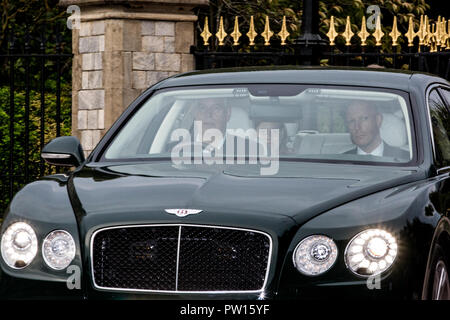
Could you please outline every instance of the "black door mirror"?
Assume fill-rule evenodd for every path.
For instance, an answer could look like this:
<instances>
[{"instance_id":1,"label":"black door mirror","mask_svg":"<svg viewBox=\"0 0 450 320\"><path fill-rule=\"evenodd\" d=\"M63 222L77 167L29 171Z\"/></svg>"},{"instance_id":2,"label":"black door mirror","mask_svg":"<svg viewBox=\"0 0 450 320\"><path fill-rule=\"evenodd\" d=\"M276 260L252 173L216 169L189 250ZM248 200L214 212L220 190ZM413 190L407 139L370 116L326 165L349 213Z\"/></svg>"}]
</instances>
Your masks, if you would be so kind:
<instances>
[{"instance_id":1,"label":"black door mirror","mask_svg":"<svg viewBox=\"0 0 450 320\"><path fill-rule=\"evenodd\" d=\"M42 157L47 163L58 166L73 166L77 167L85 161L84 154L80 142L77 137L69 136L65 136L56 138L49 142L43 149L41 155Z\"/></svg>"}]
</instances>

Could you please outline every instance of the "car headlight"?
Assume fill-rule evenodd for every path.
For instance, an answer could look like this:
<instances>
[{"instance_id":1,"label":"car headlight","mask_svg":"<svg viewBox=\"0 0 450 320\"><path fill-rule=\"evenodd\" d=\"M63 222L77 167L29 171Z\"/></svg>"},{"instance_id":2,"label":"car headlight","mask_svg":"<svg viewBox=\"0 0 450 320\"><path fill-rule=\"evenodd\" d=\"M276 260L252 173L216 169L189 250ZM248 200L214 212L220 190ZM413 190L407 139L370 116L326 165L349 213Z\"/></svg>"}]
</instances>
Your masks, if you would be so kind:
<instances>
[{"instance_id":1,"label":"car headlight","mask_svg":"<svg viewBox=\"0 0 450 320\"><path fill-rule=\"evenodd\" d=\"M24 268L30 264L36 256L38 248L38 241L35 232L31 226L23 222L17 222L8 227L2 236L1 245L1 251L2 257L6 264L12 268L16 269L20 269Z\"/></svg>"},{"instance_id":2,"label":"car headlight","mask_svg":"<svg viewBox=\"0 0 450 320\"><path fill-rule=\"evenodd\" d=\"M75 256L76 249L75 242L72 236L67 232L63 230L58 230L52 232L48 234L44 240L42 247L42 253L44 260L49 267L56 270L60 270L64 269L70 265Z\"/></svg>"},{"instance_id":3,"label":"car headlight","mask_svg":"<svg viewBox=\"0 0 450 320\"><path fill-rule=\"evenodd\" d=\"M363 276L370 276L379 274L388 269L393 263L397 255L397 244L396 240L389 232L379 229L370 229L362 232L357 235L351 240L347 246L345 254L345 262L348 268L355 274Z\"/></svg>"},{"instance_id":4,"label":"car headlight","mask_svg":"<svg viewBox=\"0 0 450 320\"><path fill-rule=\"evenodd\" d=\"M302 273L309 276L314 276L322 274L331 268L334 264L337 258L338 250L333 240L325 236L319 235L313 235L304 239L299 243L294 251L293 260L295 267Z\"/></svg>"}]
</instances>

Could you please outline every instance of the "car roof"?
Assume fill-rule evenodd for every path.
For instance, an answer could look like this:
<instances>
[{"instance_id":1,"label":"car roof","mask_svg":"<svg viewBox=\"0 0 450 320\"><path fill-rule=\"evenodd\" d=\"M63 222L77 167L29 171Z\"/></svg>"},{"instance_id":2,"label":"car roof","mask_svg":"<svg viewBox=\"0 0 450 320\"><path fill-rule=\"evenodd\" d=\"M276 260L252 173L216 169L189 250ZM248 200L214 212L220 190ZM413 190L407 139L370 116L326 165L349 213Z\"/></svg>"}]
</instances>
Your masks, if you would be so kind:
<instances>
[{"instance_id":1,"label":"car roof","mask_svg":"<svg viewBox=\"0 0 450 320\"><path fill-rule=\"evenodd\" d=\"M409 91L412 77L415 81L411 84L427 87L429 83L438 82L449 84L446 80L430 74L393 69L377 68L323 67L275 66L277 67L255 67L215 69L190 72L176 75L165 80L154 86L153 89L184 86L199 85L242 84L256 83L305 84L342 85L370 87L390 88Z\"/></svg>"}]
</instances>

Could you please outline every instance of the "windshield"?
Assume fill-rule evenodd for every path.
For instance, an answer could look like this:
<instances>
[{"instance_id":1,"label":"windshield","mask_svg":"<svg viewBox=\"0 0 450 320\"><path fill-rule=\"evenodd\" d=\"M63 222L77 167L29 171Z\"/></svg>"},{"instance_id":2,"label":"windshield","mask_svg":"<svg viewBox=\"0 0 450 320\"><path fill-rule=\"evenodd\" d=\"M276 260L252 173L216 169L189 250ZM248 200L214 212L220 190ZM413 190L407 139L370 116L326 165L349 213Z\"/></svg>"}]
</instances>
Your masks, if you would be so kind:
<instances>
[{"instance_id":1,"label":"windshield","mask_svg":"<svg viewBox=\"0 0 450 320\"><path fill-rule=\"evenodd\" d=\"M108 147L104 156L105 160L171 158L175 164L202 163L210 164L253 163L275 160L315 159L321 161L350 161L368 163L408 163L413 157L411 126L409 108L403 94L371 89L366 89L296 85L241 85L235 86L195 87L162 90L156 93L135 112Z\"/></svg>"}]
</instances>

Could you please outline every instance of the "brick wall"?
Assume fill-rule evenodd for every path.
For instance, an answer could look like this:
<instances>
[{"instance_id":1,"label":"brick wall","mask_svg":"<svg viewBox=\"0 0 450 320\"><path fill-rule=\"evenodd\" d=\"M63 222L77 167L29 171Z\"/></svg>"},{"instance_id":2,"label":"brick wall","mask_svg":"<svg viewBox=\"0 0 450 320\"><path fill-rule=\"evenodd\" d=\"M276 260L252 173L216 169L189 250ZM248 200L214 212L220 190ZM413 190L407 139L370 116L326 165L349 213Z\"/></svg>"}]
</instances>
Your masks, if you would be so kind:
<instances>
[{"instance_id":1,"label":"brick wall","mask_svg":"<svg viewBox=\"0 0 450 320\"><path fill-rule=\"evenodd\" d=\"M105 133L130 103L146 89L160 80L178 73L190 71L194 68L194 58L189 52L190 46L194 44L194 23L197 18L192 12L193 6L209 4L207 0L198 0L168 1L167 6L160 1L147 0L133 1L115 1L115 5L106 4L101 0L91 0L87 2L82 0L60 0L61 5L80 4L81 14L80 28L72 30L73 63L72 100L72 134L80 139L86 156L92 151ZM133 3L158 3L158 5L122 6L122 2L128 4Z\"/></svg>"}]
</instances>

